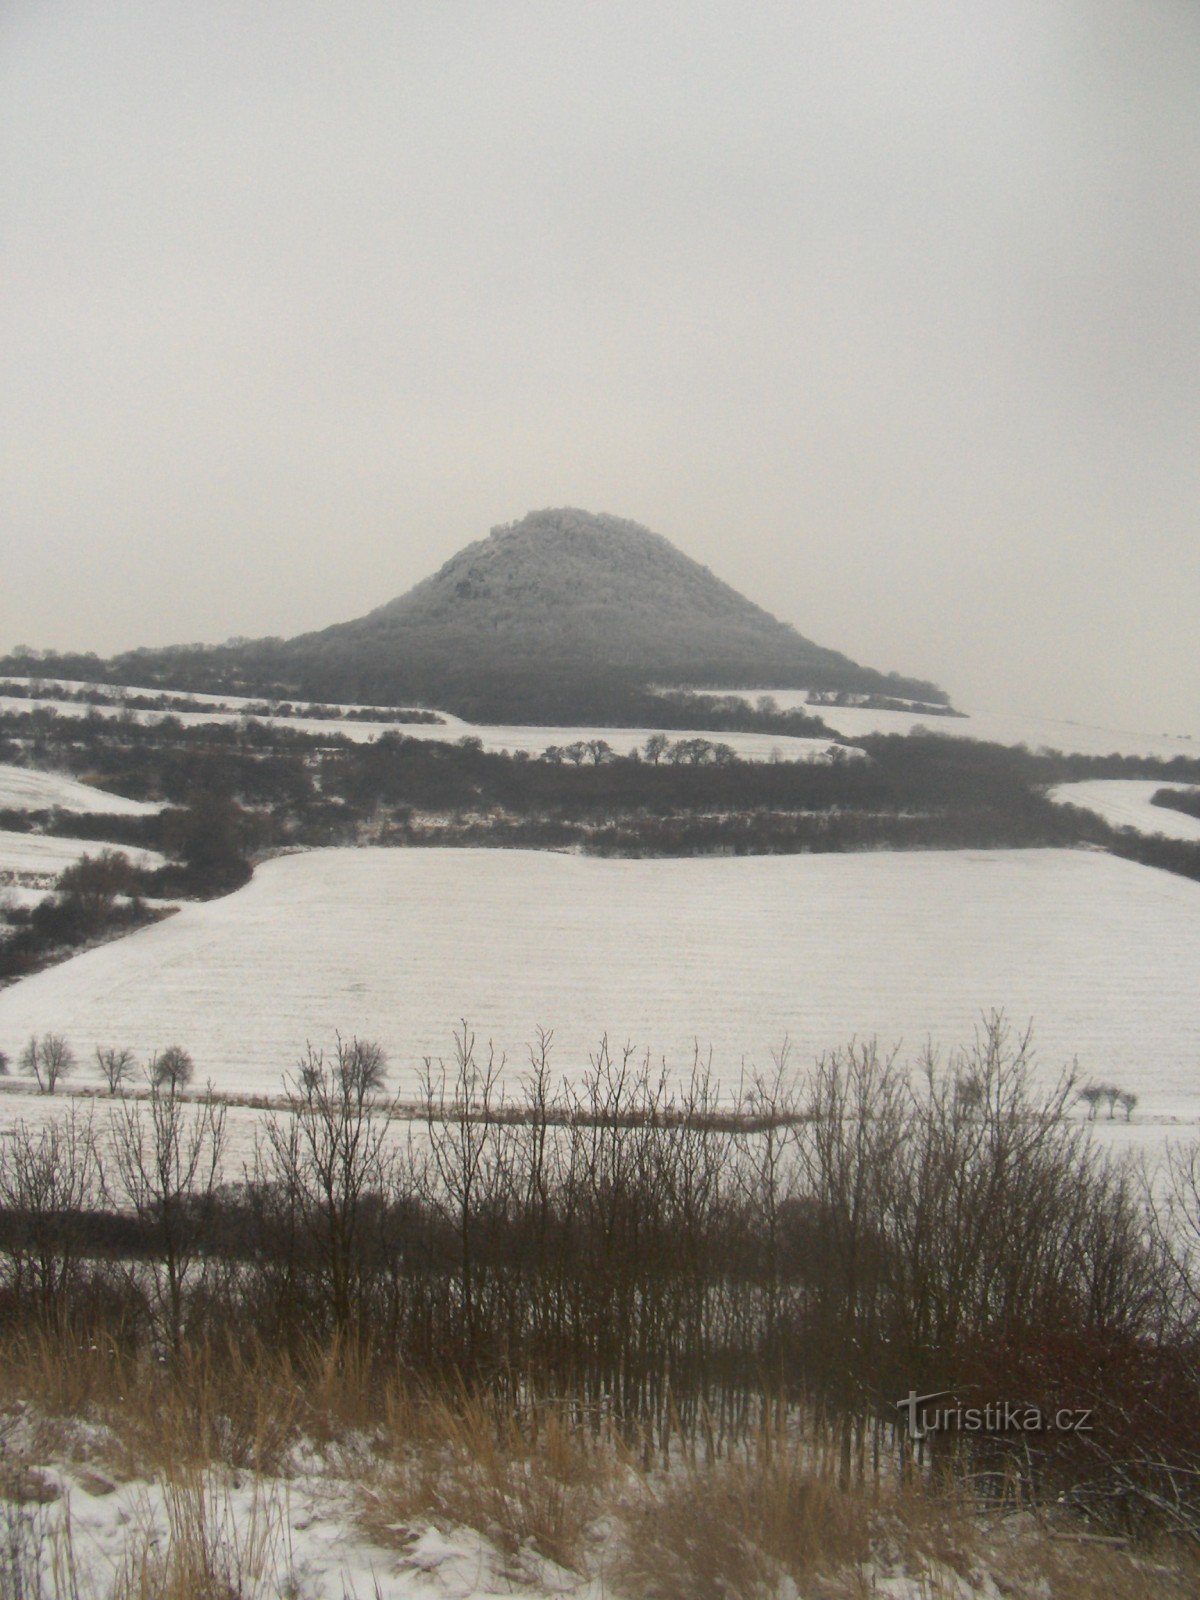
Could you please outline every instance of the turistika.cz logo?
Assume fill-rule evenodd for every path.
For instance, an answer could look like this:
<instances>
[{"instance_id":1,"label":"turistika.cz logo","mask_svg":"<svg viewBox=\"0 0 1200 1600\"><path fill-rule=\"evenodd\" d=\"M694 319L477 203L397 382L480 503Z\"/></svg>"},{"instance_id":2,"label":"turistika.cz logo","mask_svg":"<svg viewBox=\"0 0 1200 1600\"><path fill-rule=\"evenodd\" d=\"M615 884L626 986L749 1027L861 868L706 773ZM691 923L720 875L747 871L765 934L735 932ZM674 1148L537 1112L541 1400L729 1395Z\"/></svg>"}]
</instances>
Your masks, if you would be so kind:
<instances>
[{"instance_id":1,"label":"turistika.cz logo","mask_svg":"<svg viewBox=\"0 0 1200 1600\"><path fill-rule=\"evenodd\" d=\"M987 1433L1021 1433L1088 1432L1092 1430L1092 1410L1088 1408L1062 1408L1048 1413L1037 1406L1006 1401L989 1402L979 1406L965 1406L955 1399L956 1391L950 1390L919 1394L911 1389L906 1397L893 1403L906 1418L909 1437L917 1441L938 1432ZM944 1401L952 1401L950 1405L938 1405Z\"/></svg>"}]
</instances>

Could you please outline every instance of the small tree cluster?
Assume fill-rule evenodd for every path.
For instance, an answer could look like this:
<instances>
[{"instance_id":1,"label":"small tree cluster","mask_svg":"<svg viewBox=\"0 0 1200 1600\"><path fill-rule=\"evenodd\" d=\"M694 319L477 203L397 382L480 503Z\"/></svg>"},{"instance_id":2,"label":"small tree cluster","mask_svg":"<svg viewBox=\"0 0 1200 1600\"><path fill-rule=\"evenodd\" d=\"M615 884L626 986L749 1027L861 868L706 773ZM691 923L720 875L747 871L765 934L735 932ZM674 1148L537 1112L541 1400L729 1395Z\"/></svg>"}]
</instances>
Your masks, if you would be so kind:
<instances>
[{"instance_id":1,"label":"small tree cluster","mask_svg":"<svg viewBox=\"0 0 1200 1600\"><path fill-rule=\"evenodd\" d=\"M1126 1122L1131 1119L1132 1112L1138 1102L1138 1096L1111 1084L1093 1084L1086 1085L1078 1091L1077 1098L1085 1104L1089 1113L1089 1120L1095 1120L1101 1104L1107 1104L1109 1121L1113 1119L1117 1110L1123 1111Z\"/></svg>"}]
</instances>

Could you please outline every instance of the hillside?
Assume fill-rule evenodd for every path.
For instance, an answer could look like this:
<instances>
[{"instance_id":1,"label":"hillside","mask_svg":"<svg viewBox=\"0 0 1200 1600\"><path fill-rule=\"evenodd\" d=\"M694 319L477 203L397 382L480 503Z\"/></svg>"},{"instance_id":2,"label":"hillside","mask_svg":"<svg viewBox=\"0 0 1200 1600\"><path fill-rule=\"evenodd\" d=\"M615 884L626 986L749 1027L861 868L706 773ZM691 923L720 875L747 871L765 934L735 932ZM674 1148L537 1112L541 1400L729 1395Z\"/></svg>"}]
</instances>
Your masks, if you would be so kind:
<instances>
[{"instance_id":1,"label":"hillside","mask_svg":"<svg viewBox=\"0 0 1200 1600\"><path fill-rule=\"evenodd\" d=\"M340 683L348 667L370 675L388 671L427 693L437 685L451 683L456 693L491 695L505 688L540 696L555 684L560 690L650 683L868 688L897 687L895 680L865 670L838 653L818 646L752 603L661 537L629 520L565 509L535 512L462 549L432 577L363 618L292 642L287 654L309 673L319 664Z\"/></svg>"},{"instance_id":2,"label":"hillside","mask_svg":"<svg viewBox=\"0 0 1200 1600\"><path fill-rule=\"evenodd\" d=\"M340 700L424 701L487 720L560 721L583 715L629 721L645 712L648 687L654 684L840 689L946 700L934 686L861 667L840 653L819 646L747 599L660 536L629 520L570 509L536 511L461 550L430 578L363 617L286 641L266 640L200 651L138 652L121 660L120 670L140 681L284 692Z\"/></svg>"}]
</instances>

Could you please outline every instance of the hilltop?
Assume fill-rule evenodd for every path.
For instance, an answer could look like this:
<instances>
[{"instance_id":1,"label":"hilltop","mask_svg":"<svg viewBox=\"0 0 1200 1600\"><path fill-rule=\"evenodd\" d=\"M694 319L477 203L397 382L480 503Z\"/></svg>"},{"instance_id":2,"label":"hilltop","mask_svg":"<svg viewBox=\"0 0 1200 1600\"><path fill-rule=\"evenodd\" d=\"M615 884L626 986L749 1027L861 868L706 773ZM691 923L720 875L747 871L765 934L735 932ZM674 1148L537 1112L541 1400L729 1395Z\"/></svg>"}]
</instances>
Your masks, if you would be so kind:
<instances>
[{"instance_id":1,"label":"hilltop","mask_svg":"<svg viewBox=\"0 0 1200 1600\"><path fill-rule=\"evenodd\" d=\"M615 717L639 714L650 686L813 688L897 695L944 703L946 696L932 685L860 666L842 654L818 645L749 600L662 537L630 520L568 508L537 511L468 545L412 590L360 618L288 640L261 640L207 650L141 651L120 660L119 670L146 681L351 700L424 701L477 717L533 721L585 715Z\"/></svg>"}]
</instances>

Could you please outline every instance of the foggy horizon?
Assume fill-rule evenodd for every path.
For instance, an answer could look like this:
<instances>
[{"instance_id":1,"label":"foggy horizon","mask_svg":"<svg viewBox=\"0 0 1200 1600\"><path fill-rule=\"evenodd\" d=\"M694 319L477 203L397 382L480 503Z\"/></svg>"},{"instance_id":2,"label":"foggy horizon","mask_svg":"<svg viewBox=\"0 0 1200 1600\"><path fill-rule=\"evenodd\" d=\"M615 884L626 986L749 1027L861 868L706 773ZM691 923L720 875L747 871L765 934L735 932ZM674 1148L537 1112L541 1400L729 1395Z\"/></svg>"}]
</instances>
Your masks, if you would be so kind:
<instances>
[{"instance_id":1,"label":"foggy horizon","mask_svg":"<svg viewBox=\"0 0 1200 1600\"><path fill-rule=\"evenodd\" d=\"M935 680L957 704L1200 736L1200 565L1195 556L1200 484L1200 12L1181 3L866 4L637 6L297 3L286 16L227 3L16 4L0 19L2 369L0 396L0 644L98 651L307 632L363 614L403 593L496 525L565 504L640 522L803 635L877 669Z\"/></svg>"}]
</instances>

